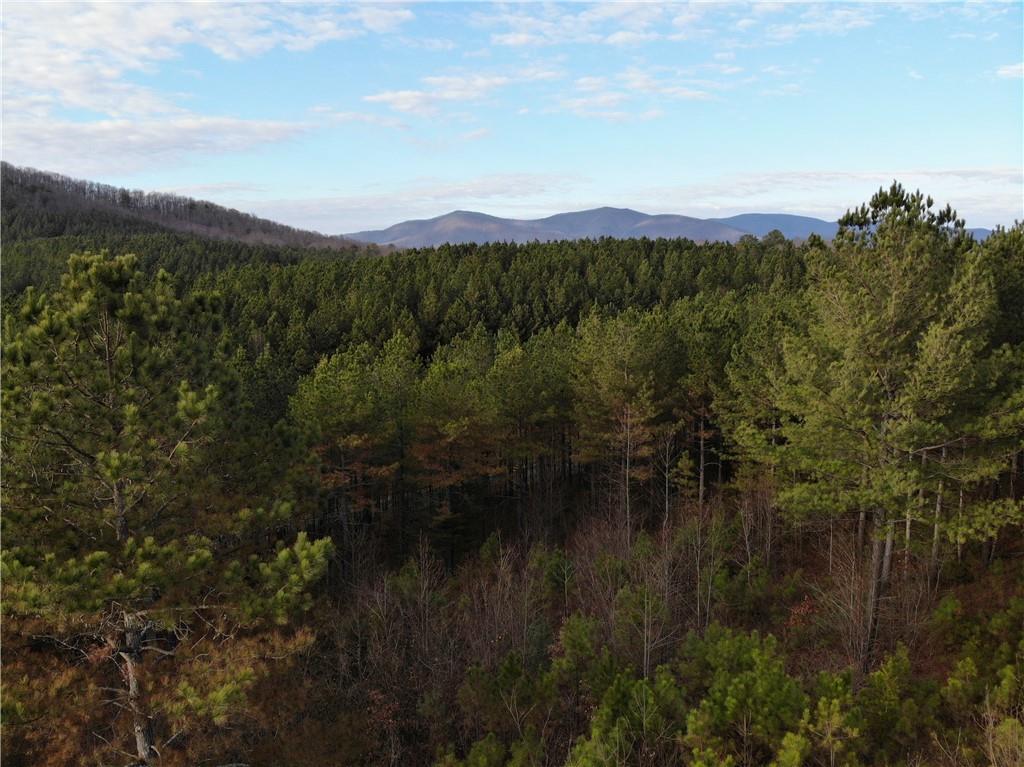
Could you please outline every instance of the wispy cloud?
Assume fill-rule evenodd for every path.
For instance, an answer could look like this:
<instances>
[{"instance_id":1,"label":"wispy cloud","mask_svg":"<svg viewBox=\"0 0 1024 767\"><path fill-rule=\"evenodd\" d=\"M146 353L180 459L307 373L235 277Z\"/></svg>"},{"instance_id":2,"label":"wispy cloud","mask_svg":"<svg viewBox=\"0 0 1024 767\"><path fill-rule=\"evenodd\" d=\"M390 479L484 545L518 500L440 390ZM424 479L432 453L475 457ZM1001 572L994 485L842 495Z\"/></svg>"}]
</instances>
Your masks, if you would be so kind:
<instances>
[{"instance_id":1,"label":"wispy cloud","mask_svg":"<svg viewBox=\"0 0 1024 767\"><path fill-rule=\"evenodd\" d=\"M183 105L182 94L163 92L135 81L134 76L156 73L163 63L180 57L185 46L201 46L223 60L242 60L278 48L303 52L327 42L392 31L413 18L412 12L395 6L340 5L320 7L229 2L215 3L9 3L5 4L3 24L5 151L12 160L86 172L100 164L108 173L115 168L136 168L192 152L229 152L288 138L308 129L305 124L197 114ZM82 110L97 117L89 121L65 119L60 110Z\"/></svg>"},{"instance_id":2,"label":"wispy cloud","mask_svg":"<svg viewBox=\"0 0 1024 767\"><path fill-rule=\"evenodd\" d=\"M361 23L368 30L379 33L390 32L413 19L414 15L409 9L391 7L381 4L355 6L348 12L347 20Z\"/></svg>"},{"instance_id":3,"label":"wispy cloud","mask_svg":"<svg viewBox=\"0 0 1024 767\"><path fill-rule=\"evenodd\" d=\"M419 49L432 52L446 52L455 50L458 47L455 41L445 38L407 36L403 35L396 40L401 47Z\"/></svg>"},{"instance_id":4,"label":"wispy cloud","mask_svg":"<svg viewBox=\"0 0 1024 767\"><path fill-rule=\"evenodd\" d=\"M404 136L404 141L409 144L432 153L446 152L460 149L470 143L483 140L493 135L491 129L484 127L479 127L466 130L445 130L436 135L426 137L411 133Z\"/></svg>"},{"instance_id":5,"label":"wispy cloud","mask_svg":"<svg viewBox=\"0 0 1024 767\"><path fill-rule=\"evenodd\" d=\"M658 33L632 30L620 30L610 34L604 40L608 44L623 46L637 45L661 38Z\"/></svg>"},{"instance_id":6,"label":"wispy cloud","mask_svg":"<svg viewBox=\"0 0 1024 767\"><path fill-rule=\"evenodd\" d=\"M648 70L644 70L638 67L630 67L618 76L625 86L632 91L675 99L692 100L707 100L712 96L707 91L692 86L678 77L660 77ZM740 70L733 67L723 67L731 72Z\"/></svg>"},{"instance_id":7,"label":"wispy cloud","mask_svg":"<svg viewBox=\"0 0 1024 767\"><path fill-rule=\"evenodd\" d=\"M463 141L472 141L484 139L491 135L490 129L484 128L480 128L472 130L459 134L459 139Z\"/></svg>"},{"instance_id":8,"label":"wispy cloud","mask_svg":"<svg viewBox=\"0 0 1024 767\"><path fill-rule=\"evenodd\" d=\"M363 97L366 102L384 104L396 111L422 116L433 116L439 113L441 104L448 102L470 102L482 100L501 88L513 84L556 79L562 75L556 70L540 67L527 67L508 74L466 74L426 76L419 79L424 88L384 91Z\"/></svg>"},{"instance_id":9,"label":"wispy cloud","mask_svg":"<svg viewBox=\"0 0 1024 767\"><path fill-rule=\"evenodd\" d=\"M806 34L823 35L843 35L853 30L871 26L875 20L878 11L869 4L849 5L829 4L809 5L796 21L770 25L767 29L766 37L777 42L789 41Z\"/></svg>"},{"instance_id":10,"label":"wispy cloud","mask_svg":"<svg viewBox=\"0 0 1024 767\"><path fill-rule=\"evenodd\" d=\"M1001 78L1010 79L1017 79L1024 78L1024 62L1020 63L1012 64L999 67L996 71L996 76Z\"/></svg>"},{"instance_id":11,"label":"wispy cloud","mask_svg":"<svg viewBox=\"0 0 1024 767\"><path fill-rule=\"evenodd\" d=\"M633 66L616 74L607 76L587 76L576 79L574 92L559 99L559 108L581 117L600 119L613 122L625 122L656 119L664 114L663 103L669 101L704 101L713 97L705 87L714 83L683 78L678 70L665 69L649 70ZM736 67L715 63L714 68L720 71L734 71Z\"/></svg>"},{"instance_id":12,"label":"wispy cloud","mask_svg":"<svg viewBox=\"0 0 1024 767\"><path fill-rule=\"evenodd\" d=\"M603 110L620 105L629 99L628 95L619 91L602 90L588 92L584 95L565 99L560 103L564 108L579 114L592 114L598 110Z\"/></svg>"},{"instance_id":13,"label":"wispy cloud","mask_svg":"<svg viewBox=\"0 0 1024 767\"><path fill-rule=\"evenodd\" d=\"M497 12L487 11L475 13L474 20L478 25L496 30L490 36L492 44L503 46L533 46L587 43L603 43L613 45L632 45L657 39L663 35L656 27L668 17L667 6L656 3L602 3L591 5L538 5L502 6Z\"/></svg>"},{"instance_id":14,"label":"wispy cloud","mask_svg":"<svg viewBox=\"0 0 1024 767\"><path fill-rule=\"evenodd\" d=\"M339 110L327 105L316 105L309 110L313 115L334 124L359 124L404 130L410 130L410 125L395 117L366 112Z\"/></svg>"},{"instance_id":15,"label":"wispy cloud","mask_svg":"<svg viewBox=\"0 0 1024 767\"><path fill-rule=\"evenodd\" d=\"M581 92L593 92L605 89L608 85L608 81L607 77L601 76L587 76L576 79L575 83L576 89Z\"/></svg>"},{"instance_id":16,"label":"wispy cloud","mask_svg":"<svg viewBox=\"0 0 1024 767\"><path fill-rule=\"evenodd\" d=\"M775 87L767 88L761 90L761 95L771 97L775 97L798 96L804 93L802 86L796 83L788 83Z\"/></svg>"},{"instance_id":17,"label":"wispy cloud","mask_svg":"<svg viewBox=\"0 0 1024 767\"><path fill-rule=\"evenodd\" d=\"M634 65L616 73L600 76L585 76L576 79L574 91L560 99L559 108L582 117L600 119L613 122L647 121L661 117L672 102L704 102L717 98L716 93L734 87L727 78L744 70L728 62L734 57L731 53L726 57L716 57L713 61L684 68ZM726 79L710 79L696 74L725 75Z\"/></svg>"},{"instance_id":18,"label":"wispy cloud","mask_svg":"<svg viewBox=\"0 0 1024 767\"><path fill-rule=\"evenodd\" d=\"M191 154L217 154L246 151L265 144L293 138L309 130L309 124L190 115L178 116L166 116L155 119L107 119L89 122L50 120L6 122L4 134L5 155L18 163L82 176L134 172L150 167L171 165Z\"/></svg>"},{"instance_id":19,"label":"wispy cloud","mask_svg":"<svg viewBox=\"0 0 1024 767\"><path fill-rule=\"evenodd\" d=\"M879 10L866 3L724 3L680 2L676 3L653 3L553 4L501 5L498 9L478 12L474 21L480 26L492 30L490 38L493 45L514 47L589 44L628 46L659 40L684 41L734 31L745 37L760 37L763 42L776 43L788 42L805 35L839 35L872 25L879 14Z\"/></svg>"},{"instance_id":20,"label":"wispy cloud","mask_svg":"<svg viewBox=\"0 0 1024 767\"><path fill-rule=\"evenodd\" d=\"M999 35L998 31L992 31L984 34L980 34L971 32L958 32L950 34L948 37L953 40L975 40L980 39L987 42L990 42L998 39Z\"/></svg>"},{"instance_id":21,"label":"wispy cloud","mask_svg":"<svg viewBox=\"0 0 1024 767\"><path fill-rule=\"evenodd\" d=\"M64 106L87 108L113 115L175 111L177 107L165 96L124 79L130 72L152 72L159 63L177 57L185 45L201 46L223 59L236 60L263 54L276 47L303 52L328 41L345 40L371 32L389 31L413 17L410 10L373 6L329 6L312 9L307 6L243 3L11 3L6 4L3 32L4 96L16 97L27 92L46 95Z\"/></svg>"}]
</instances>

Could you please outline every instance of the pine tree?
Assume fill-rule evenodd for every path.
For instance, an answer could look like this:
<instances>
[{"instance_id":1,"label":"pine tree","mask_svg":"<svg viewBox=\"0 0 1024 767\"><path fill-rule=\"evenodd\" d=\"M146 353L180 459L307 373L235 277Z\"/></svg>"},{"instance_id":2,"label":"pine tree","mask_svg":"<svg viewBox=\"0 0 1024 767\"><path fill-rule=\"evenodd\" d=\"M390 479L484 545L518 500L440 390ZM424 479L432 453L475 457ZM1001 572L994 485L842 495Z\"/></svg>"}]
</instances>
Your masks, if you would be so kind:
<instances>
[{"instance_id":1,"label":"pine tree","mask_svg":"<svg viewBox=\"0 0 1024 767\"><path fill-rule=\"evenodd\" d=\"M789 334L784 343L784 369L774 394L785 417L778 454L795 480L782 492L781 503L795 513L832 515L849 511L870 514L874 529L861 659L865 671L871 660L877 631L879 607L891 577L896 523L919 515L918 493L930 489L931 480L920 473L921 462L938 458L943 448L991 441L981 428L989 398L980 394L1004 378L997 370L1008 364L1006 355L989 356L987 337L995 305L991 276L972 248L974 244L952 210L932 211L932 201L895 185L878 193L869 204L844 216L833 248L823 247L811 255L807 331ZM942 471L952 471L956 450L947 452ZM1019 412L998 427L1012 430Z\"/></svg>"},{"instance_id":2,"label":"pine tree","mask_svg":"<svg viewBox=\"0 0 1024 767\"><path fill-rule=\"evenodd\" d=\"M639 319L636 313L629 312L604 320L593 314L581 324L572 377L576 420L579 430L579 455L581 462L605 465L613 488L618 491L615 501L623 516L628 538L633 530L633 483L651 478L650 459L653 452L653 425L655 413L652 401L652 372L642 364L643 339L639 331Z\"/></svg>"},{"instance_id":3,"label":"pine tree","mask_svg":"<svg viewBox=\"0 0 1024 767\"><path fill-rule=\"evenodd\" d=\"M28 295L17 319L8 325L3 361L4 450L3 591L6 620L45 638L48 655L16 655L17 667L25 672L26 694L36 708L58 710L84 691L65 693L66 704L46 700L47 685L32 677L79 679L85 690L114 690L112 705L87 714L120 723L119 709L128 715L137 759L148 764L160 755L160 730L172 719L180 729L198 721L226 722L256 675L254 668L233 662L228 638L241 626L275 625L309 604L308 587L325 571L330 542L310 542L302 534L291 546L282 542L268 560L226 557L226 547L236 548L254 525L289 514L285 504L265 514L219 508L207 497L211 481L202 479L205 449L221 431L218 357L207 343L217 314L209 297L179 298L166 272L146 281L134 256L83 255L71 257L59 289L51 295ZM112 748L123 748L122 734L116 727ZM211 665L224 673L203 674ZM156 668L170 677L161 684Z\"/></svg>"}]
</instances>

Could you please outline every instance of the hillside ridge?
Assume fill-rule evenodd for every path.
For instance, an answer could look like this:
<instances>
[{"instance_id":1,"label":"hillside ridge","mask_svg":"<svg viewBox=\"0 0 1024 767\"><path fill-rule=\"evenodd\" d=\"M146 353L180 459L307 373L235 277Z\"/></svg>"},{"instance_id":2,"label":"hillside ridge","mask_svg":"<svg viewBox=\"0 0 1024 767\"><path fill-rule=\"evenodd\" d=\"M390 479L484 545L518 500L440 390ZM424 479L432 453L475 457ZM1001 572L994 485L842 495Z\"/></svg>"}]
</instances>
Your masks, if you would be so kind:
<instances>
[{"instance_id":1,"label":"hillside ridge","mask_svg":"<svg viewBox=\"0 0 1024 767\"><path fill-rule=\"evenodd\" d=\"M99 227L129 234L175 232L249 244L351 250L358 248L360 244L344 237L303 230L209 202L175 194L134 190L78 179L47 171L15 166L4 161L0 166L3 236L7 241L94 233Z\"/></svg>"}]
</instances>

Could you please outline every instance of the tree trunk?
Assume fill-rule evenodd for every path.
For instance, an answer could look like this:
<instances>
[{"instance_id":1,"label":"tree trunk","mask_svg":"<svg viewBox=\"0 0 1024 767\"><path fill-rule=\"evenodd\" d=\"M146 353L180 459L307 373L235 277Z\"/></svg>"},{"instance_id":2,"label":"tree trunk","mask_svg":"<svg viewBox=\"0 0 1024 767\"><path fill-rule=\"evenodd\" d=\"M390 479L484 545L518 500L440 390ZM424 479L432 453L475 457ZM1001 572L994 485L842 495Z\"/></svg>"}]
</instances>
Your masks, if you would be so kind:
<instances>
[{"instance_id":1,"label":"tree trunk","mask_svg":"<svg viewBox=\"0 0 1024 767\"><path fill-rule=\"evenodd\" d=\"M119 542L125 541L128 537L129 531L126 513L126 509L121 480L116 480L113 486L113 500L115 515L115 521L116 537Z\"/></svg>"},{"instance_id":2,"label":"tree trunk","mask_svg":"<svg viewBox=\"0 0 1024 767\"><path fill-rule=\"evenodd\" d=\"M623 478L624 486L625 513L626 523L627 542L631 541L631 508L630 485L631 462L632 452L632 415L627 405L626 416L626 441L624 461L624 474Z\"/></svg>"},{"instance_id":3,"label":"tree trunk","mask_svg":"<svg viewBox=\"0 0 1024 767\"><path fill-rule=\"evenodd\" d=\"M668 443L668 439L666 439L664 462L664 506L663 529L667 530L669 525L670 515L670 490L671 458L671 447Z\"/></svg>"},{"instance_id":4,"label":"tree trunk","mask_svg":"<svg viewBox=\"0 0 1024 767\"><path fill-rule=\"evenodd\" d=\"M703 508L705 496L705 471L706 467L705 452L705 442L704 417L702 413L700 418L699 427L699 493L698 497L699 505Z\"/></svg>"},{"instance_id":5,"label":"tree trunk","mask_svg":"<svg viewBox=\"0 0 1024 767\"><path fill-rule=\"evenodd\" d=\"M929 572L930 580L937 592L939 583L940 526L942 518L943 502L944 480L941 473L937 489L933 521L933 530ZM942 466L944 471L944 460L946 456L945 446L942 450Z\"/></svg>"},{"instance_id":6,"label":"tree trunk","mask_svg":"<svg viewBox=\"0 0 1024 767\"><path fill-rule=\"evenodd\" d=\"M910 505L908 501L905 521L903 562L904 577L909 573L911 554L912 517L910 511ZM923 490L919 496L919 504L923 507L925 500Z\"/></svg>"},{"instance_id":7,"label":"tree trunk","mask_svg":"<svg viewBox=\"0 0 1024 767\"><path fill-rule=\"evenodd\" d=\"M879 605L881 599L884 582L881 576L883 569L883 541L879 534L882 526L882 512L876 511L873 515L874 523L871 560L870 565L870 584L865 619L865 631L860 660L861 672L866 675L870 669L871 659L873 653L877 629Z\"/></svg>"},{"instance_id":8,"label":"tree trunk","mask_svg":"<svg viewBox=\"0 0 1024 767\"><path fill-rule=\"evenodd\" d=\"M700 509L699 518L703 527L706 521L707 526L704 540L707 546L707 554L704 558L705 563L704 570L707 577L704 578L705 587L702 592L704 598L703 613L703 624L700 629L703 634L710 625L711 609L713 596L714 580L717 558L716 544L717 534L717 521L714 513L709 513L705 521L704 517L704 511ZM701 547L703 552L704 543ZM700 592L698 598L702 597Z\"/></svg>"},{"instance_id":9,"label":"tree trunk","mask_svg":"<svg viewBox=\"0 0 1024 767\"><path fill-rule=\"evenodd\" d=\"M883 558L881 578L886 587L890 581L893 549L894 543L894 524L891 520L887 526L884 555Z\"/></svg>"},{"instance_id":10,"label":"tree trunk","mask_svg":"<svg viewBox=\"0 0 1024 767\"><path fill-rule=\"evenodd\" d=\"M717 464L717 487L721 489L723 482L723 467L724 461L723 457L724 447L724 435L720 433L719 436L719 446L716 450Z\"/></svg>"},{"instance_id":11,"label":"tree trunk","mask_svg":"<svg viewBox=\"0 0 1024 767\"><path fill-rule=\"evenodd\" d=\"M1016 452L1010 456L1009 485L1009 498L1013 500L1017 500L1017 485L1016 481L1018 460L1021 454Z\"/></svg>"},{"instance_id":12,"label":"tree trunk","mask_svg":"<svg viewBox=\"0 0 1024 767\"><path fill-rule=\"evenodd\" d=\"M696 592L697 597L696 602L696 623L698 630L703 633L702 616L703 597L702 588L702 556L703 552L702 525L703 520L701 510L698 510L696 517L696 533L694 537L693 548L693 558L695 570Z\"/></svg>"},{"instance_id":13,"label":"tree trunk","mask_svg":"<svg viewBox=\"0 0 1024 767\"><path fill-rule=\"evenodd\" d=\"M834 533L834 520L830 515L829 520L829 536L828 559L828 571L831 575L833 568L833 555Z\"/></svg>"},{"instance_id":14,"label":"tree trunk","mask_svg":"<svg viewBox=\"0 0 1024 767\"><path fill-rule=\"evenodd\" d=\"M514 467L513 494L514 492L518 528L521 536L525 536L526 530L526 518L525 499L528 491L526 478L527 464L525 460L520 460Z\"/></svg>"},{"instance_id":15,"label":"tree trunk","mask_svg":"<svg viewBox=\"0 0 1024 767\"><path fill-rule=\"evenodd\" d=\"M652 626L652 609L650 604L651 598L649 591L645 588L644 598L643 631L643 678L647 679L650 675L651 646Z\"/></svg>"},{"instance_id":16,"label":"tree trunk","mask_svg":"<svg viewBox=\"0 0 1024 767\"><path fill-rule=\"evenodd\" d=\"M909 502L908 502L905 522L904 559L904 577L908 576L910 567L911 547L912 519ZM924 520L924 510L926 503L926 499L924 483L924 477L927 451L921 454L921 481L919 485L918 494L919 518Z\"/></svg>"},{"instance_id":17,"label":"tree trunk","mask_svg":"<svg viewBox=\"0 0 1024 767\"><path fill-rule=\"evenodd\" d=\"M962 560L963 549L962 538L962 534L959 530L964 508L964 487L962 481L959 484L959 492L957 518L958 525L956 549L957 553L957 560L959 564Z\"/></svg>"},{"instance_id":18,"label":"tree trunk","mask_svg":"<svg viewBox=\"0 0 1024 767\"><path fill-rule=\"evenodd\" d=\"M152 729L149 718L143 710L141 687L139 681L139 670L143 625L138 616L124 613L124 646L118 653L123 662L123 671L128 688L127 693L128 708L131 713L137 754L142 763L149 764L151 759L157 755L153 743Z\"/></svg>"},{"instance_id":19,"label":"tree trunk","mask_svg":"<svg viewBox=\"0 0 1024 767\"><path fill-rule=\"evenodd\" d=\"M448 573L454 572L455 566L455 532L454 525L448 523ZM454 521L453 500L451 487L449 484L445 489L445 504L449 515Z\"/></svg>"}]
</instances>

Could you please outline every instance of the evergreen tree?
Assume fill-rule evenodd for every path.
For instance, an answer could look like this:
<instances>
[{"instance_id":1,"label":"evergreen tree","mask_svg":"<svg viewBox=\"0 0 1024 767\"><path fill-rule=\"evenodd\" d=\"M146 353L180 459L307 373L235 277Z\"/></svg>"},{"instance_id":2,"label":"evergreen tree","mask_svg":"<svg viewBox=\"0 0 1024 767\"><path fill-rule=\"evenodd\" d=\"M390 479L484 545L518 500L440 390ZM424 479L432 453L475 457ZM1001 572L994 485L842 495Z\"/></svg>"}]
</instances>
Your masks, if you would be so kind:
<instances>
[{"instance_id":1,"label":"evergreen tree","mask_svg":"<svg viewBox=\"0 0 1024 767\"><path fill-rule=\"evenodd\" d=\"M993 281L952 209L933 212L931 200L894 185L843 218L834 248L821 248L811 257L807 331L788 336L784 343L784 372L774 392L785 416L778 453L796 480L783 492L781 502L795 513L831 515L847 511L871 515L874 531L860 657L865 671L871 660L877 632L879 605L891 577L896 522L918 513L916 499L926 486L920 471L921 462L940 455L943 447L974 445L988 437L967 408L983 409L986 398L980 391L1004 377L991 368L1008 364L1008 355L989 358L987 338L995 305ZM999 426L1003 429L1019 428L1019 410ZM956 459L947 449L944 470Z\"/></svg>"},{"instance_id":2,"label":"evergreen tree","mask_svg":"<svg viewBox=\"0 0 1024 767\"><path fill-rule=\"evenodd\" d=\"M652 401L652 371L642 365L643 338L639 329L639 319L636 313L629 312L605 320L594 314L581 324L572 377L576 420L579 430L579 456L581 461L597 463L605 467L615 496L614 502L623 515L628 538L634 528L633 483L651 478L650 459L652 454L654 409Z\"/></svg>"},{"instance_id":3,"label":"evergreen tree","mask_svg":"<svg viewBox=\"0 0 1024 767\"><path fill-rule=\"evenodd\" d=\"M137 758L147 764L159 757L166 738L204 722L226 723L258 674L259 663L241 664L225 640L244 627L281 623L308 604L307 588L325 571L330 542L311 543L302 534L290 546L282 542L268 560L226 557L223 544L242 539L247 528L288 514L287 504L265 514L221 508L201 496L211 485L201 479L205 449L224 426L218 415L219 373L209 347L203 348L216 312L207 298L179 299L166 272L148 282L138 270L135 256L84 255L72 257L59 289L51 295L29 294L16 321L9 322L3 362L4 450L3 589L6 620L41 638L50 660L34 667L32 653L16 656L28 708L51 717L65 705L47 697L48 685L69 675L83 685L62 694L91 701L103 689L114 690L110 707L88 711L86 725L109 712L111 750L125 748L118 710L127 713ZM82 753L106 751L72 727L56 740L78 739Z\"/></svg>"}]
</instances>

